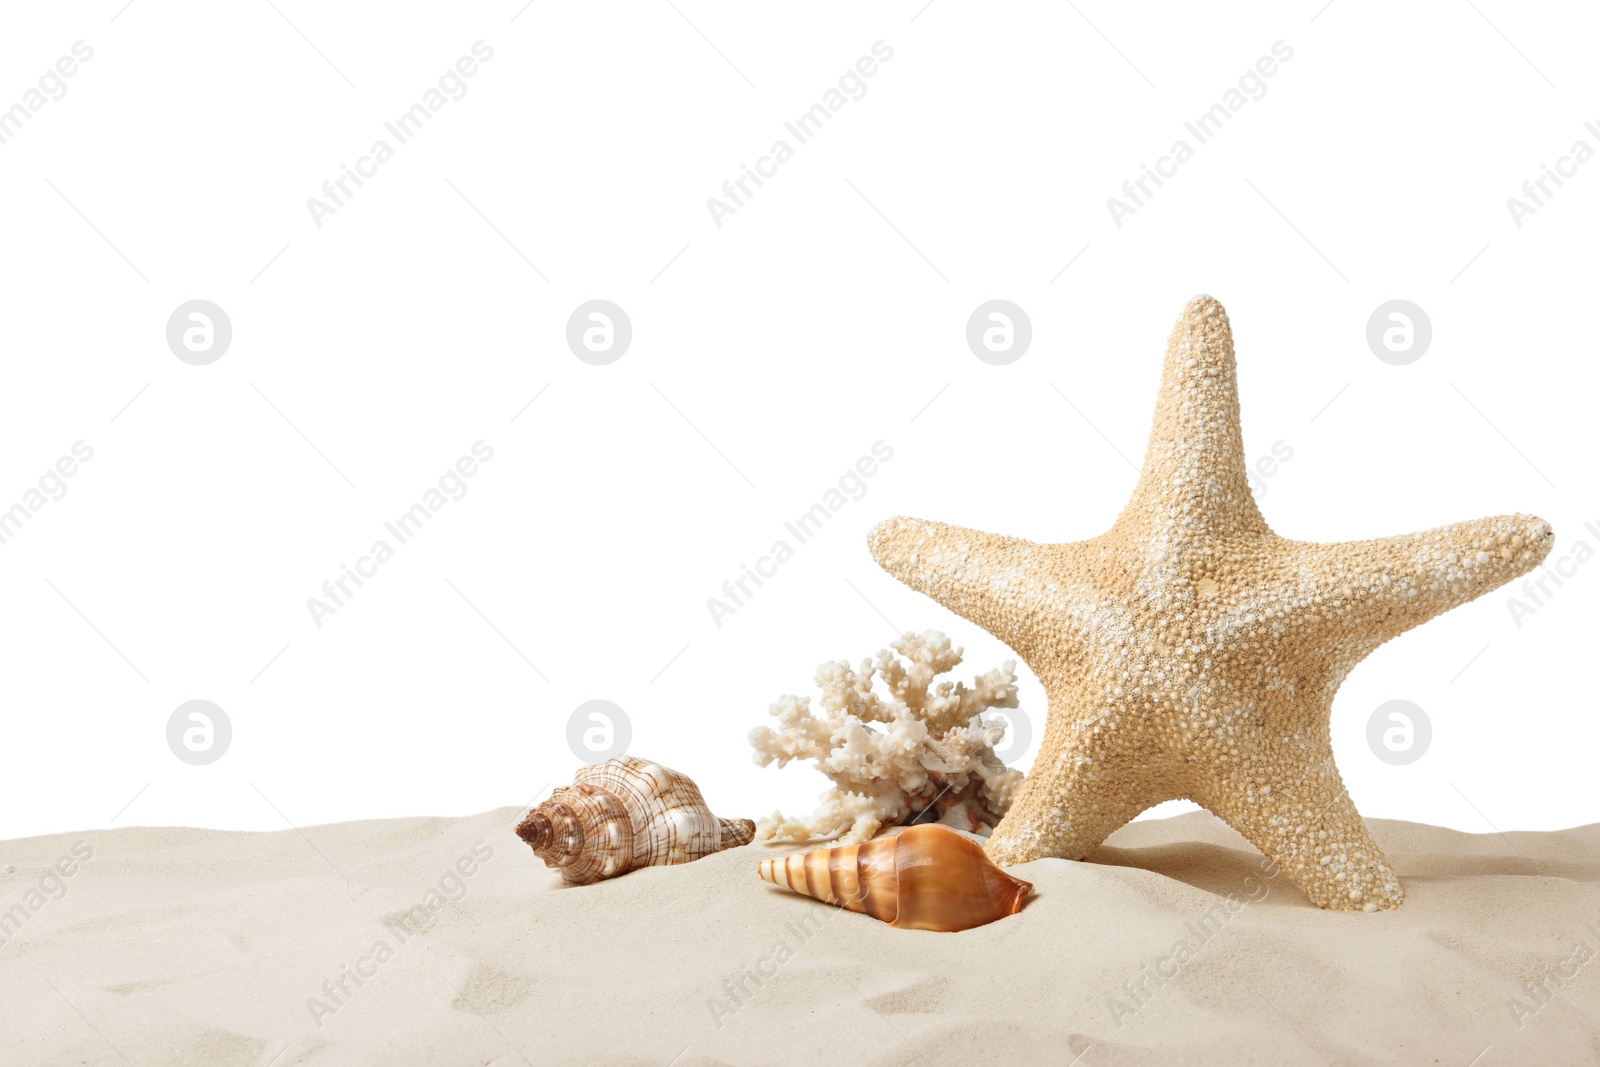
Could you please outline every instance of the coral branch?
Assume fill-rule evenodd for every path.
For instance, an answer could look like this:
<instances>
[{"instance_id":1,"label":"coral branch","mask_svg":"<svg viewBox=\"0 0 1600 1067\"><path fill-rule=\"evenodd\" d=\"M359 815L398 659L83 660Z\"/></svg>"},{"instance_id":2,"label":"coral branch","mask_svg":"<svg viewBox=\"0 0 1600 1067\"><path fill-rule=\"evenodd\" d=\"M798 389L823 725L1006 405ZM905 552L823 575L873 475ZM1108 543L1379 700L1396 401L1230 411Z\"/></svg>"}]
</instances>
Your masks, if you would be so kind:
<instances>
[{"instance_id":1,"label":"coral branch","mask_svg":"<svg viewBox=\"0 0 1600 1067\"><path fill-rule=\"evenodd\" d=\"M891 645L901 659L884 649L855 669L842 660L821 664L813 678L821 692L821 716L812 712L809 699L786 693L768 708L778 725L757 727L750 734L756 764L785 766L793 759L809 760L835 784L809 818L793 818L777 812L757 825L764 839L864 841L886 826L934 820L986 836L1004 815L1023 780L1022 773L1007 768L993 752L1005 729L1003 723L983 721L983 711L1018 707L1014 660L975 678L973 686L938 677L960 665L963 653L941 632L929 630L919 635L909 631ZM877 681L888 695L876 692Z\"/></svg>"}]
</instances>

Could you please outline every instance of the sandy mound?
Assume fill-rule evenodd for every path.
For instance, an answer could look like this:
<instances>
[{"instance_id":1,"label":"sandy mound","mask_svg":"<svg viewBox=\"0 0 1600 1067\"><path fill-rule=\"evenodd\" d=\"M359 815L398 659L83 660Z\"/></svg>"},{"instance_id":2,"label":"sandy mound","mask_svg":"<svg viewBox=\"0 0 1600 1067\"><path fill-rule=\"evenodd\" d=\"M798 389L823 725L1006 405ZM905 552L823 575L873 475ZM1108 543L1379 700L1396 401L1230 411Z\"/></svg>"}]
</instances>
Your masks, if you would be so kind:
<instances>
[{"instance_id":1,"label":"sandy mound","mask_svg":"<svg viewBox=\"0 0 1600 1067\"><path fill-rule=\"evenodd\" d=\"M1021 915L961 935L899 931L776 889L755 879L757 858L787 850L753 845L679 868L655 868L592 887L566 890L510 832L522 811L505 809L468 818L369 821L266 834L139 828L30 839L0 845L0 975L7 1064L251 1065L792 1064L1131 1063L1600 1064L1600 827L1484 836L1381 820L1371 827L1404 881L1409 901L1398 911L1373 914L1320 912L1232 831L1204 812L1128 826L1086 863L1045 860L1014 869L1037 888Z\"/></svg>"}]
</instances>

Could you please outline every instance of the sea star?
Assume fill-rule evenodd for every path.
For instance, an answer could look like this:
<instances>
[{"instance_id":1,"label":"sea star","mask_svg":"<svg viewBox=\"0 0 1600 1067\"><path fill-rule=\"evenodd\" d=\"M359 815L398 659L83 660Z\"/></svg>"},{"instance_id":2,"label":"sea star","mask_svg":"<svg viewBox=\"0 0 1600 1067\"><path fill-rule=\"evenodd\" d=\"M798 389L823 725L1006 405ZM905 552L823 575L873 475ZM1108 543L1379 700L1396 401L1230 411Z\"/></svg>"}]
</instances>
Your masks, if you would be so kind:
<instances>
[{"instance_id":1,"label":"sea star","mask_svg":"<svg viewBox=\"0 0 1600 1067\"><path fill-rule=\"evenodd\" d=\"M1251 495L1242 446L1233 344L1227 315L1218 301L1202 295L1187 304L1171 335L1145 464L1131 500L1108 532L1087 541L1049 545L901 516L881 522L868 535L872 556L892 575L996 635L1025 658L1049 695L1048 725L1030 776L986 846L991 860L1008 865L1045 857L1081 858L1140 812L1164 800L1189 799L1213 812L1258 847L1321 908L1371 911L1396 907L1405 899L1398 880L1352 803L1334 762L1329 716L1335 690L1355 665L1388 639L1531 570L1549 553L1554 533L1543 519L1518 514L1453 524L1417 534L1323 545L1284 539L1269 530Z\"/></svg>"}]
</instances>

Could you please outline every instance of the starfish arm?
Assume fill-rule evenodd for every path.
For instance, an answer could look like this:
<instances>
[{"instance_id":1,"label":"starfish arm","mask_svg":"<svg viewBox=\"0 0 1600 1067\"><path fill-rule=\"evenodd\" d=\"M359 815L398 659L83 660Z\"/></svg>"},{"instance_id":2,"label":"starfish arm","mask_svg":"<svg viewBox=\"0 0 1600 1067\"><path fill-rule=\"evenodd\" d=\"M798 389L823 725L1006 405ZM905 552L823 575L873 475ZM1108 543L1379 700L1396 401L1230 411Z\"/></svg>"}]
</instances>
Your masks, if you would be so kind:
<instances>
[{"instance_id":1,"label":"starfish arm","mask_svg":"<svg viewBox=\"0 0 1600 1067\"><path fill-rule=\"evenodd\" d=\"M1533 569L1548 555L1554 540L1553 530L1543 519L1518 514L1458 523L1423 532L1364 541L1329 544L1285 542L1287 571L1277 576L1289 586L1290 611L1310 620L1308 639L1331 653L1333 661L1348 669L1382 643Z\"/></svg>"},{"instance_id":2,"label":"starfish arm","mask_svg":"<svg viewBox=\"0 0 1600 1067\"><path fill-rule=\"evenodd\" d=\"M1263 740L1250 758L1197 789L1194 798L1256 846L1319 907L1336 910L1385 910L1399 907L1405 898L1397 877L1372 837L1343 784L1324 728L1310 736L1295 734L1270 745Z\"/></svg>"},{"instance_id":3,"label":"starfish arm","mask_svg":"<svg viewBox=\"0 0 1600 1067\"><path fill-rule=\"evenodd\" d=\"M1050 698L1046 733L1037 756L1019 794L984 846L991 861L1003 867L1047 857L1079 860L1144 810L1179 794L1158 791L1159 787L1144 780L1142 753L1119 745L1118 731L1109 728L1109 722L1087 711L1073 695L1052 692Z\"/></svg>"},{"instance_id":4,"label":"starfish arm","mask_svg":"<svg viewBox=\"0 0 1600 1067\"><path fill-rule=\"evenodd\" d=\"M1170 335L1152 427L1139 482L1116 525L1120 528L1165 530L1180 537L1209 534L1265 534L1267 529L1251 492L1242 439L1235 353L1230 322L1221 304L1210 296L1197 296L1186 305Z\"/></svg>"},{"instance_id":5,"label":"starfish arm","mask_svg":"<svg viewBox=\"0 0 1600 1067\"><path fill-rule=\"evenodd\" d=\"M1550 526L1534 516L1501 516L1390 538L1325 545L1284 540L1269 530L1253 500L1244 459L1232 331L1221 305L1207 296L1189 302L1171 335L1148 448L1134 494L1110 531L1089 541L1048 545L904 517L881 522L868 537L872 557L892 575L1004 640L1026 660L1049 696L1049 718L1033 770L985 848L1002 865L1048 856L1080 858L1136 813L1160 801L1186 796L1210 809L1257 846L1321 908L1369 910L1397 907L1404 898L1398 880L1351 802L1334 763L1327 722L1335 690L1354 665L1386 640L1536 568L1554 546Z\"/></svg>"},{"instance_id":6,"label":"starfish arm","mask_svg":"<svg viewBox=\"0 0 1600 1067\"><path fill-rule=\"evenodd\" d=\"M1030 573L1053 546L915 518L897 517L878 523L869 534L869 548L875 561L897 579L989 631L1027 658L1042 620L1022 602Z\"/></svg>"}]
</instances>

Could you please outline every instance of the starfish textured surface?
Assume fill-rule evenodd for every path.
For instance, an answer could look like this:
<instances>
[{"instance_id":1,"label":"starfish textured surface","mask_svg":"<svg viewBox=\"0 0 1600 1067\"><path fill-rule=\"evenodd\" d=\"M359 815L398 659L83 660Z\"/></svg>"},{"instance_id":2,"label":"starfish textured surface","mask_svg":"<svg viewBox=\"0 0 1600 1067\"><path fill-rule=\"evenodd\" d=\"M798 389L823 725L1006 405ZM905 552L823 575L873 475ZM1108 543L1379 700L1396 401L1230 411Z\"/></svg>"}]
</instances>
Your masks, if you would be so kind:
<instances>
[{"instance_id":1,"label":"starfish textured surface","mask_svg":"<svg viewBox=\"0 0 1600 1067\"><path fill-rule=\"evenodd\" d=\"M891 574L999 637L1027 660L1049 695L1048 726L1031 774L986 847L996 864L1015 864L1043 857L1080 858L1143 810L1163 801L1188 798L1213 812L1257 846L1321 908L1368 911L1398 907L1404 892L1348 795L1334 761L1329 726L1333 694L1352 668L1383 642L1534 568L1554 544L1549 523L1521 514L1458 523L1411 535L1319 545L1281 538L1268 529L1249 488L1241 436L1234 352L1229 322L1221 303L1203 295L1187 304L1171 335L1145 463L1131 499L1109 532L1088 541L1049 545L901 516L881 523L868 535L872 556Z\"/></svg>"}]
</instances>

